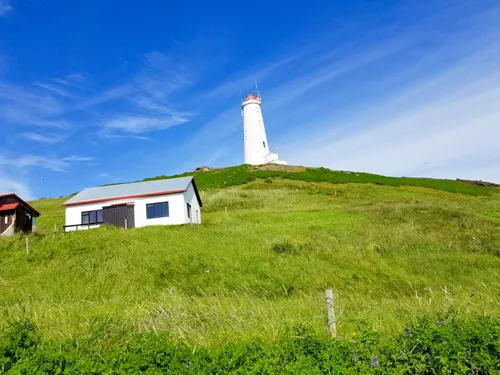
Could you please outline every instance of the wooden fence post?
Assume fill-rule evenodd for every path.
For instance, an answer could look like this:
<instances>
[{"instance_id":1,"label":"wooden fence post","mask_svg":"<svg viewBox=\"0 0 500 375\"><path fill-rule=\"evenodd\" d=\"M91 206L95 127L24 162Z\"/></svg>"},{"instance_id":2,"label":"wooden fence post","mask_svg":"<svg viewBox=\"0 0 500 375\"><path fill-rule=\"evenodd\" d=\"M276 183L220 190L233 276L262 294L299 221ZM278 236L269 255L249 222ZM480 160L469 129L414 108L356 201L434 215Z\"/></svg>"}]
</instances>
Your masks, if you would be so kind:
<instances>
[{"instance_id":1,"label":"wooden fence post","mask_svg":"<svg viewBox=\"0 0 500 375\"><path fill-rule=\"evenodd\" d=\"M328 329L330 336L334 338L337 336L336 321L334 303L333 293L332 289L326 289L325 292L326 306L328 325Z\"/></svg>"},{"instance_id":2,"label":"wooden fence post","mask_svg":"<svg viewBox=\"0 0 500 375\"><path fill-rule=\"evenodd\" d=\"M26 239L26 255L29 256L29 240L27 236Z\"/></svg>"}]
</instances>

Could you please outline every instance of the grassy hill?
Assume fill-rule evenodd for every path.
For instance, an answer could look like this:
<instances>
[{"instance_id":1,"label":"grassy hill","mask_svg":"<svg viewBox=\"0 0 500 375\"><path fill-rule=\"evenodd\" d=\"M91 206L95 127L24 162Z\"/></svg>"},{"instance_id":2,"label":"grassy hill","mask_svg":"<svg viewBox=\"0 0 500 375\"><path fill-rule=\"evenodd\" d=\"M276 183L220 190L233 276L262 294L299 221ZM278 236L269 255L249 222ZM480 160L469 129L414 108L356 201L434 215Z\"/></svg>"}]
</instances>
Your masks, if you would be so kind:
<instances>
[{"instance_id":1,"label":"grassy hill","mask_svg":"<svg viewBox=\"0 0 500 375\"><path fill-rule=\"evenodd\" d=\"M352 340L362 329L372 329L384 337L391 337L425 316L454 311L464 317L500 315L500 195L498 189L447 180L392 178L359 173L335 172L324 169L254 170L248 165L194 174L204 203L201 226L153 227L129 230L106 227L95 230L53 235L54 223L60 230L64 220L63 199L47 199L31 202L42 214L38 222L39 234L30 235L31 254L26 256L24 235L0 241L0 326L26 318L37 326L43 336L50 339L85 339L99 332L113 337L148 332L164 332L174 341L212 347L232 341L279 338L287 327L303 325L320 336L326 336L324 289L333 288L339 318L337 326L340 339Z\"/></svg>"}]
</instances>

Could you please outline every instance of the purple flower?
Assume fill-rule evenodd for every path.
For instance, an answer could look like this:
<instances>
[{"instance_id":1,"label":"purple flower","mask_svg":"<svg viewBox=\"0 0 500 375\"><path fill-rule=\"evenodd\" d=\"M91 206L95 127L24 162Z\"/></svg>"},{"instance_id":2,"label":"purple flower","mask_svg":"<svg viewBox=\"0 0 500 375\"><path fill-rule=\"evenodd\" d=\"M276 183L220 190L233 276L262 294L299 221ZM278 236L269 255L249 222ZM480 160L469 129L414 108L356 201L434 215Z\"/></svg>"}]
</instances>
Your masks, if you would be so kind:
<instances>
[{"instance_id":1,"label":"purple flower","mask_svg":"<svg viewBox=\"0 0 500 375\"><path fill-rule=\"evenodd\" d=\"M408 327L405 329L405 333L408 335L411 335L412 333L411 329Z\"/></svg>"},{"instance_id":2,"label":"purple flower","mask_svg":"<svg viewBox=\"0 0 500 375\"><path fill-rule=\"evenodd\" d=\"M356 362L360 360L359 357L355 356L353 358L352 356L352 361Z\"/></svg>"},{"instance_id":3,"label":"purple flower","mask_svg":"<svg viewBox=\"0 0 500 375\"><path fill-rule=\"evenodd\" d=\"M370 366L373 367L378 367L379 365L378 356L374 356L371 360L370 362Z\"/></svg>"},{"instance_id":4,"label":"purple flower","mask_svg":"<svg viewBox=\"0 0 500 375\"><path fill-rule=\"evenodd\" d=\"M187 361L186 364L186 368L188 368L192 367L192 362L191 361Z\"/></svg>"},{"instance_id":5,"label":"purple flower","mask_svg":"<svg viewBox=\"0 0 500 375\"><path fill-rule=\"evenodd\" d=\"M442 325L444 325L444 322L442 321L438 321L437 324L440 328Z\"/></svg>"}]
</instances>

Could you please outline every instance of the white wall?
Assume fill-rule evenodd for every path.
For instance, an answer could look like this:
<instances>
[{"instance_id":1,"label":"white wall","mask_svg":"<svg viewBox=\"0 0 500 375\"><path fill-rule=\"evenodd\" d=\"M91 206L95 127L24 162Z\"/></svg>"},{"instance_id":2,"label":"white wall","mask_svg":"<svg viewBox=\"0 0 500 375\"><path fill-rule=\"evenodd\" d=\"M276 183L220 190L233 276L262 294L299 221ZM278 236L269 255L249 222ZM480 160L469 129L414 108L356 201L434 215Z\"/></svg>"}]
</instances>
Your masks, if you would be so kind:
<instances>
[{"instance_id":1,"label":"white wall","mask_svg":"<svg viewBox=\"0 0 500 375\"><path fill-rule=\"evenodd\" d=\"M194 224L201 224L201 211L197 197L192 183L190 184L184 195L185 202L191 204L191 221ZM188 224L190 221L187 215L187 205L185 205L185 219Z\"/></svg>"},{"instance_id":2,"label":"white wall","mask_svg":"<svg viewBox=\"0 0 500 375\"><path fill-rule=\"evenodd\" d=\"M261 104L260 100L251 99L253 100L248 100L242 103L243 109L244 135L244 141L245 163L255 165L265 163L265 157L269 152L269 146L267 140L261 108Z\"/></svg>"},{"instance_id":3,"label":"white wall","mask_svg":"<svg viewBox=\"0 0 500 375\"><path fill-rule=\"evenodd\" d=\"M201 216L200 209L191 183L185 193L171 194L161 196L116 200L91 204L76 205L66 207L66 225L77 225L81 224L81 213L85 211L99 210L104 206L134 202L135 222L135 227L138 228L150 225L175 225L188 223L186 201L192 205L193 219L196 220L196 210L198 210L199 220L201 224ZM161 202L169 202L169 217L151 219L147 219L146 212L146 205L152 203L158 203ZM87 229L87 225L76 228L69 228L65 231ZM92 225L91 228L99 226ZM194 203L192 197L194 195Z\"/></svg>"}]
</instances>

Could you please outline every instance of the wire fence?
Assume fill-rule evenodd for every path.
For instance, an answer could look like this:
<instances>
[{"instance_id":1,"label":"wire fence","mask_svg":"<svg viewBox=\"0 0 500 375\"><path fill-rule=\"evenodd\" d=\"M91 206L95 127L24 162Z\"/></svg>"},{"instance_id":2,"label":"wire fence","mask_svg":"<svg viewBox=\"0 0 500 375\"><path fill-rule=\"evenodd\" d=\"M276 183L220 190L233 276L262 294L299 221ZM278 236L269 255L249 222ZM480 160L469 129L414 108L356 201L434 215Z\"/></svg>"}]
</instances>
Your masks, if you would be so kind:
<instances>
[{"instance_id":1,"label":"wire fence","mask_svg":"<svg viewBox=\"0 0 500 375\"><path fill-rule=\"evenodd\" d=\"M160 305L155 307L145 306L137 310L117 310L116 314L105 313L106 302L102 305L103 315L98 314L98 309L89 311L89 316L95 315L93 319L78 319L86 315L82 311L76 316L62 310L55 314L32 314L28 310L24 312L39 328L57 332L63 335L69 335L80 330L111 332L115 331L125 331L129 333L162 332L183 339L193 339L200 343L215 337L222 339L226 337L257 335L276 335L286 327L308 326L318 331L328 332L332 337L347 337L360 322L368 322L372 328L393 331L418 320L424 315L443 315L449 310L457 307L452 303L444 303L440 306L416 302L411 306L395 310L381 304L369 304L362 306L351 298L347 298L340 293L340 298L334 298L334 292L326 290L323 296L319 295L307 304L295 305L292 298L289 305L282 305L264 300L256 304L239 303L235 297L233 306L228 306L226 302L232 298L226 295L225 303L197 303L194 297L192 305ZM488 307L479 305L474 308L459 306L456 313L468 317L500 316L500 305ZM4 309L4 316L21 317L22 313ZM92 301L79 300L78 302L94 305Z\"/></svg>"}]
</instances>

